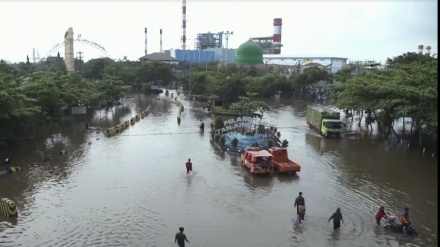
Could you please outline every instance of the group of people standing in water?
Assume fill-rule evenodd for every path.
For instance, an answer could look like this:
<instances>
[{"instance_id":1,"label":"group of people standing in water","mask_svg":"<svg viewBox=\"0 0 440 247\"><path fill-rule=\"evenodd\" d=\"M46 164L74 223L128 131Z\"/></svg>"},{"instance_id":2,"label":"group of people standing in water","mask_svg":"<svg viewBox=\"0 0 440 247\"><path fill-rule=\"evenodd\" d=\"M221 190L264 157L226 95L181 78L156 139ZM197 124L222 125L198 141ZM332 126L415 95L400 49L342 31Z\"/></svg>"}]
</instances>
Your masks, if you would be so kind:
<instances>
[{"instance_id":1,"label":"group of people standing in water","mask_svg":"<svg viewBox=\"0 0 440 247\"><path fill-rule=\"evenodd\" d=\"M297 209L298 220L297 221L300 225L304 221L305 211L306 210L304 197L302 196L302 192L299 192L299 196L295 200L294 207L298 208ZM337 208L335 212L331 216L327 221L333 220L333 229L336 230L340 228L341 221L344 223L343 217L340 208ZM375 216L376 221L377 225L380 225L381 220L384 219L388 221L394 220L393 216L388 216L385 212L385 207L381 206ZM405 230L411 223L409 219L409 208L407 207L399 214L399 220Z\"/></svg>"}]
</instances>

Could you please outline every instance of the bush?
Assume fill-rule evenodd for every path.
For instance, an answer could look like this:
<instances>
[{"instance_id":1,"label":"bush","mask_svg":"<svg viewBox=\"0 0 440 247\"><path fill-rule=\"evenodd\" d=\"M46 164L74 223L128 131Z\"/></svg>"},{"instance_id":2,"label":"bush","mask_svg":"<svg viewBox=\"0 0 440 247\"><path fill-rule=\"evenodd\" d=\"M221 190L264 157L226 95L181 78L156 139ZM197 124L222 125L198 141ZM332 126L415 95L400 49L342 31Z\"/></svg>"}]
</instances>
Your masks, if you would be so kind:
<instances>
[{"instance_id":1,"label":"bush","mask_svg":"<svg viewBox=\"0 0 440 247\"><path fill-rule=\"evenodd\" d=\"M281 135L280 132L276 132L276 135L279 139Z\"/></svg>"},{"instance_id":2,"label":"bush","mask_svg":"<svg viewBox=\"0 0 440 247\"><path fill-rule=\"evenodd\" d=\"M215 129L219 129L224 127L223 119L220 117L216 117L214 123L214 125Z\"/></svg>"},{"instance_id":3,"label":"bush","mask_svg":"<svg viewBox=\"0 0 440 247\"><path fill-rule=\"evenodd\" d=\"M287 147L289 142L285 139L282 141L282 147L286 148Z\"/></svg>"},{"instance_id":4,"label":"bush","mask_svg":"<svg viewBox=\"0 0 440 247\"><path fill-rule=\"evenodd\" d=\"M253 142L251 146L254 147L259 147L259 143L256 141L254 142Z\"/></svg>"}]
</instances>

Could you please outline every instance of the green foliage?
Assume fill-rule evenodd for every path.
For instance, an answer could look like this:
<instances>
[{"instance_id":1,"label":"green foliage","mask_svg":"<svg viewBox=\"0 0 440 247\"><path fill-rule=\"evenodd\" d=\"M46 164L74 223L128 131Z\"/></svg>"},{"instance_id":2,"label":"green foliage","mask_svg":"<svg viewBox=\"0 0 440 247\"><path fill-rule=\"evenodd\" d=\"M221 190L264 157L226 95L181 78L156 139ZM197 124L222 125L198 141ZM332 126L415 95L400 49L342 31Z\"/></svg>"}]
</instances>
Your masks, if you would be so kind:
<instances>
[{"instance_id":1,"label":"green foliage","mask_svg":"<svg viewBox=\"0 0 440 247\"><path fill-rule=\"evenodd\" d=\"M252 147L259 147L259 143L256 141L252 143L251 146Z\"/></svg>"},{"instance_id":2,"label":"green foliage","mask_svg":"<svg viewBox=\"0 0 440 247\"><path fill-rule=\"evenodd\" d=\"M224 127L224 123L222 118L220 117L216 117L214 123L214 125L215 129L219 129Z\"/></svg>"},{"instance_id":3,"label":"green foliage","mask_svg":"<svg viewBox=\"0 0 440 247\"><path fill-rule=\"evenodd\" d=\"M282 142L282 147L286 148L287 146L288 148L288 143L289 143L285 138Z\"/></svg>"},{"instance_id":4,"label":"green foliage","mask_svg":"<svg viewBox=\"0 0 440 247\"><path fill-rule=\"evenodd\" d=\"M394 65L385 70L370 70L361 76L352 78L345 83L343 91L336 94L335 101L336 105L341 108L359 109L384 110L383 114L388 115L382 117L383 121L389 118L411 117L416 120L416 125L420 126L425 123L425 131L433 133L437 133L438 99L438 78L437 74L438 62L436 58L417 55L410 53L398 57L394 60L389 62ZM382 122L383 127L391 128L392 121L386 121L386 123ZM420 61L415 59L415 58L423 59Z\"/></svg>"},{"instance_id":5,"label":"green foliage","mask_svg":"<svg viewBox=\"0 0 440 247\"><path fill-rule=\"evenodd\" d=\"M404 65L408 65L414 63L425 64L437 59L433 56L426 55L424 54L420 54L413 52L409 52L392 58L387 58L386 64L387 63L389 67L398 67Z\"/></svg>"},{"instance_id":6,"label":"green foliage","mask_svg":"<svg viewBox=\"0 0 440 247\"><path fill-rule=\"evenodd\" d=\"M253 113L258 112L262 115L265 111L269 110L269 108L267 104L263 102L252 100L252 98L256 95L254 94L248 93L247 97L243 96L240 96L238 102L232 103L230 109L239 111L242 113L249 115L253 115Z\"/></svg>"},{"instance_id":7,"label":"green foliage","mask_svg":"<svg viewBox=\"0 0 440 247\"><path fill-rule=\"evenodd\" d=\"M335 81L343 82L343 83L354 76L353 74L356 67L352 66L353 67L346 67L336 72L333 77Z\"/></svg>"},{"instance_id":8,"label":"green foliage","mask_svg":"<svg viewBox=\"0 0 440 247\"><path fill-rule=\"evenodd\" d=\"M322 80L327 81L329 75L327 71L324 70L317 67L312 67L304 69L303 73L294 79L294 85L301 88L305 87L305 86L313 84L318 82Z\"/></svg>"},{"instance_id":9,"label":"green foliage","mask_svg":"<svg viewBox=\"0 0 440 247\"><path fill-rule=\"evenodd\" d=\"M174 79L171 68L170 66L164 63L160 62L150 62L143 65L137 69L136 74L136 80L143 83L148 83L148 82L160 80L163 84L167 84Z\"/></svg>"}]
</instances>

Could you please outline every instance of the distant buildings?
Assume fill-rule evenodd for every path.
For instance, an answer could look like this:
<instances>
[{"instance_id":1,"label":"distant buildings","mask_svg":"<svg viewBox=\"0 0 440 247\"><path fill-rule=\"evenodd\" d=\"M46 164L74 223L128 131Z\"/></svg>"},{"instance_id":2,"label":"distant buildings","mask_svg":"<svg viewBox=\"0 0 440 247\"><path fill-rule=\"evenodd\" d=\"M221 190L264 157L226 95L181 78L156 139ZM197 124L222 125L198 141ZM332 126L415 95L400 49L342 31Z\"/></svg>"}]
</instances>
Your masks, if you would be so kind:
<instances>
[{"instance_id":1,"label":"distant buildings","mask_svg":"<svg viewBox=\"0 0 440 247\"><path fill-rule=\"evenodd\" d=\"M172 65L176 65L180 62L175 58L173 57L168 54L159 52L155 52L155 53L148 54L139 58L140 61L144 63L146 63L154 61L166 63Z\"/></svg>"},{"instance_id":2,"label":"distant buildings","mask_svg":"<svg viewBox=\"0 0 440 247\"><path fill-rule=\"evenodd\" d=\"M308 67L318 67L326 70L330 73L335 73L345 67L346 67L348 58L334 57L300 57L280 55L263 55L263 60L266 65L277 65L286 67L292 69L299 69L301 74L303 70Z\"/></svg>"}]
</instances>

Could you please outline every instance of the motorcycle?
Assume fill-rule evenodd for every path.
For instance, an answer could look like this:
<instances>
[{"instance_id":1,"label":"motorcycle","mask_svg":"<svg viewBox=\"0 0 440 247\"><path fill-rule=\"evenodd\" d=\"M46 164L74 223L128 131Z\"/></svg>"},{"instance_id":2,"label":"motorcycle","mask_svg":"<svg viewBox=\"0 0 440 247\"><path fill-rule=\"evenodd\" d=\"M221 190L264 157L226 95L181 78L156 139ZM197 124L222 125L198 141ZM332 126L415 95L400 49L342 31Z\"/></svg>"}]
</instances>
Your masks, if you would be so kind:
<instances>
[{"instance_id":1,"label":"motorcycle","mask_svg":"<svg viewBox=\"0 0 440 247\"><path fill-rule=\"evenodd\" d=\"M404 228L403 225L394 221L390 222L387 222L384 226L384 228L390 230L394 232L403 233L405 233L410 236L418 236L418 234L416 230L412 224L409 224L406 229L402 229Z\"/></svg>"}]
</instances>

